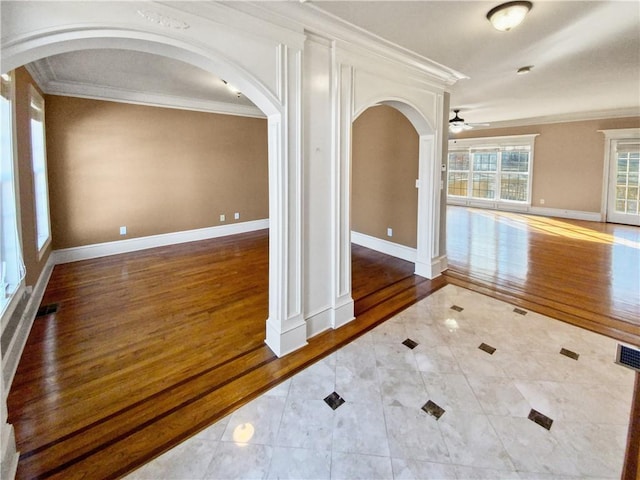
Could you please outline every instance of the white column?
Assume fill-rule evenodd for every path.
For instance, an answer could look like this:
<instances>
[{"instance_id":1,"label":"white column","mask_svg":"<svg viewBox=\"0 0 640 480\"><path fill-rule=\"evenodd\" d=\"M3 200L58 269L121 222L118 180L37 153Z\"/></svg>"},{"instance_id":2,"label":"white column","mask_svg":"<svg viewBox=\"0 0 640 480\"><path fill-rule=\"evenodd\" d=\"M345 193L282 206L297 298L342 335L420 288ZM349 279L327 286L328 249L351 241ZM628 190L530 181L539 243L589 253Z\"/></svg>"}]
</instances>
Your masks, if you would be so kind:
<instances>
[{"instance_id":1,"label":"white column","mask_svg":"<svg viewBox=\"0 0 640 480\"><path fill-rule=\"evenodd\" d=\"M354 86L353 75L353 67L345 65L337 65L337 74L334 92L334 149L332 179L333 244L332 253L333 279L333 301L332 324L333 328L337 328L354 319L354 304L351 294L351 218L350 214L351 194L351 136L353 109L353 90Z\"/></svg>"},{"instance_id":2,"label":"white column","mask_svg":"<svg viewBox=\"0 0 640 480\"><path fill-rule=\"evenodd\" d=\"M440 131L436 130L433 134L421 135L419 142L419 177L417 237L417 253L415 267L415 274L431 279L435 278L441 274L447 267L446 255L440 245L441 237L441 214L443 182L442 177L442 140ZM442 96L438 98L438 116L442 110Z\"/></svg>"},{"instance_id":3,"label":"white column","mask_svg":"<svg viewBox=\"0 0 640 480\"><path fill-rule=\"evenodd\" d=\"M303 210L301 136L302 129L301 100L301 70L302 64L301 51L282 46L280 50L280 90L283 107L281 114L269 116L269 154L270 162L269 175L270 179L269 206L270 217L269 268L269 317L266 323L266 343L276 355L282 356L306 345L306 326L302 313L302 214Z\"/></svg>"}]
</instances>

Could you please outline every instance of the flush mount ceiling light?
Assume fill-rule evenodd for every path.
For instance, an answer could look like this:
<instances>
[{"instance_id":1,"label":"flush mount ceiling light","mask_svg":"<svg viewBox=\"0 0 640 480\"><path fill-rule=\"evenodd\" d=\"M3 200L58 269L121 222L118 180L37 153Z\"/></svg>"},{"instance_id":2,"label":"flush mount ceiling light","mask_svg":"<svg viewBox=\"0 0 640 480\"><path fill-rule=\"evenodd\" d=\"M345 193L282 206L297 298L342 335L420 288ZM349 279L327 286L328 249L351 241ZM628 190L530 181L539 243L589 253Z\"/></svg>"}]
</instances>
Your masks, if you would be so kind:
<instances>
[{"instance_id":1,"label":"flush mount ceiling light","mask_svg":"<svg viewBox=\"0 0 640 480\"><path fill-rule=\"evenodd\" d=\"M495 7L487 13L487 18L496 29L500 31L508 31L520 24L524 19L532 7L532 3L529 1L511 1Z\"/></svg>"},{"instance_id":2,"label":"flush mount ceiling light","mask_svg":"<svg viewBox=\"0 0 640 480\"><path fill-rule=\"evenodd\" d=\"M519 67L516 73L519 75L522 75L527 74L532 70L533 66L534 65L529 65L527 66Z\"/></svg>"}]
</instances>

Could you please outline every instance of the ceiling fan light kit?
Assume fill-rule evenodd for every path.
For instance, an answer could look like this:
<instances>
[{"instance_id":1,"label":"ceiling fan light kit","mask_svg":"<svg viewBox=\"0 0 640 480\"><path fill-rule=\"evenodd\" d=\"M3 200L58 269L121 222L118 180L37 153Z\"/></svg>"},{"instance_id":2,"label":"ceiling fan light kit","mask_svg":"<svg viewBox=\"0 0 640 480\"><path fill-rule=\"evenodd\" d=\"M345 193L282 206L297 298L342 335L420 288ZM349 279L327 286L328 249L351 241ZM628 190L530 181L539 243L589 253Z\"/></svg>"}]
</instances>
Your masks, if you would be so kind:
<instances>
[{"instance_id":1,"label":"ceiling fan light kit","mask_svg":"<svg viewBox=\"0 0 640 480\"><path fill-rule=\"evenodd\" d=\"M500 31L508 31L517 26L522 22L532 7L532 2L528 1L512 1L496 6L487 13L487 18L496 29Z\"/></svg>"},{"instance_id":2,"label":"ceiling fan light kit","mask_svg":"<svg viewBox=\"0 0 640 480\"><path fill-rule=\"evenodd\" d=\"M450 132L456 134L461 132L465 130L469 130L477 126L489 126L489 123L468 123L464 121L464 119L459 116L460 109L453 109L454 114L453 118L449 120L449 128Z\"/></svg>"}]
</instances>

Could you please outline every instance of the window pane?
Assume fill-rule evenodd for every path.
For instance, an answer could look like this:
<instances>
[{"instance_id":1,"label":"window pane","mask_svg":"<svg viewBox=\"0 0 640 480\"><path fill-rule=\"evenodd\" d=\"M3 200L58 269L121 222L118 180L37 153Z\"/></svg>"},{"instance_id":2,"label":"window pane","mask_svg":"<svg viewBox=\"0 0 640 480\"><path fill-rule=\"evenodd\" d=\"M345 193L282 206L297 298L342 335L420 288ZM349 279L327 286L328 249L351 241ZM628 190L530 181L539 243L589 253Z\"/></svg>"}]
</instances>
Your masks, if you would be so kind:
<instances>
[{"instance_id":1,"label":"window pane","mask_svg":"<svg viewBox=\"0 0 640 480\"><path fill-rule=\"evenodd\" d=\"M448 183L448 195L462 196L466 197L468 194L468 173L453 172L449 172Z\"/></svg>"},{"instance_id":2,"label":"window pane","mask_svg":"<svg viewBox=\"0 0 640 480\"><path fill-rule=\"evenodd\" d=\"M472 196L476 198L491 199L495 199L495 194L496 178L495 174L479 173L474 173L473 175ZM475 154L474 156L474 164L475 162Z\"/></svg>"},{"instance_id":3,"label":"window pane","mask_svg":"<svg viewBox=\"0 0 640 480\"><path fill-rule=\"evenodd\" d=\"M49 205L47 184L44 121L44 101L36 91L32 88L31 93L31 119L30 123L31 129L32 165L33 173L36 222L37 244L38 250L42 249L50 238L49 215Z\"/></svg>"},{"instance_id":4,"label":"window pane","mask_svg":"<svg viewBox=\"0 0 640 480\"><path fill-rule=\"evenodd\" d=\"M529 152L525 151L513 150L509 151L503 150L502 154L501 171L506 172L529 172Z\"/></svg>"},{"instance_id":5,"label":"window pane","mask_svg":"<svg viewBox=\"0 0 640 480\"><path fill-rule=\"evenodd\" d=\"M480 171L489 171L493 172L497 171L498 157L497 152L477 152L473 154L473 170L477 172Z\"/></svg>"},{"instance_id":6,"label":"window pane","mask_svg":"<svg viewBox=\"0 0 640 480\"><path fill-rule=\"evenodd\" d=\"M528 197L528 174L518 174L513 173L509 174L501 174L501 189L500 198L503 200L526 202Z\"/></svg>"},{"instance_id":7,"label":"window pane","mask_svg":"<svg viewBox=\"0 0 640 480\"><path fill-rule=\"evenodd\" d=\"M469 152L449 152L449 170L458 171L469 171Z\"/></svg>"}]
</instances>

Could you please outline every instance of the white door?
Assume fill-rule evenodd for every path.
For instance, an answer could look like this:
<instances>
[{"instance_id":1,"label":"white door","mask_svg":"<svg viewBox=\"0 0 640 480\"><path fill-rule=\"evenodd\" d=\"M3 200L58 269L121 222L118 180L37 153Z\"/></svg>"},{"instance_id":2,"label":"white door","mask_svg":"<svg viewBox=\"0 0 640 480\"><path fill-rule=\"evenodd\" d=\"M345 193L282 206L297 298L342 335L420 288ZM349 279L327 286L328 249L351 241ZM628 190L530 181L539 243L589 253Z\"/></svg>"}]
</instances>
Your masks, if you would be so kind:
<instances>
[{"instance_id":1,"label":"white door","mask_svg":"<svg viewBox=\"0 0 640 480\"><path fill-rule=\"evenodd\" d=\"M640 225L640 184L639 180L640 170L640 140L612 140L611 145L607 213L607 222Z\"/></svg>"}]
</instances>

